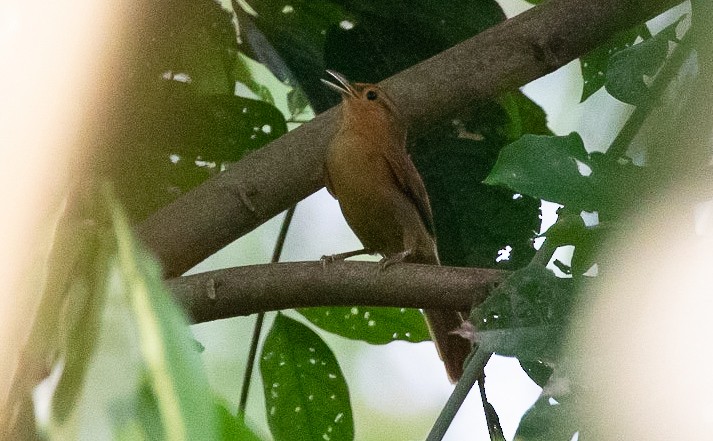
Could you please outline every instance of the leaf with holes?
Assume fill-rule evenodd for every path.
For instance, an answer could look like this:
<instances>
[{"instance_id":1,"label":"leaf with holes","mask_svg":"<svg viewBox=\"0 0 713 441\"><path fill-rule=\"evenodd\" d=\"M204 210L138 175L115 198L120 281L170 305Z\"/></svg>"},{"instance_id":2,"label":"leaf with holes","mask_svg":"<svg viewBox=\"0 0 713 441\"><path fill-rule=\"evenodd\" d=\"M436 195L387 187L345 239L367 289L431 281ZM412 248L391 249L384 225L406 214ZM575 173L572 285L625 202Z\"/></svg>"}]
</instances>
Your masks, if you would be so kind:
<instances>
[{"instance_id":1,"label":"leaf with holes","mask_svg":"<svg viewBox=\"0 0 713 441\"><path fill-rule=\"evenodd\" d=\"M498 159L499 152L508 141L502 130L515 134L525 127L535 127L526 109L521 108L515 113L514 108L519 107L518 100L511 100L510 111L493 102L482 103L470 113L439 127L409 146L414 162L420 172L429 195L434 216L439 255L444 265L481 267L507 269L517 269L530 261L534 252L530 242L540 222L538 218L539 201L520 195L514 195L513 191L484 184L484 180ZM516 113L520 113L519 122L512 121Z\"/></svg>"},{"instance_id":2,"label":"leaf with holes","mask_svg":"<svg viewBox=\"0 0 713 441\"><path fill-rule=\"evenodd\" d=\"M333 441L342 440L352 440L354 436L354 427L348 388L338 363L331 350L320 337L306 326L279 313L264 343L260 366L263 382L268 423L275 440L306 441L329 439Z\"/></svg>"},{"instance_id":3,"label":"leaf with holes","mask_svg":"<svg viewBox=\"0 0 713 441\"><path fill-rule=\"evenodd\" d=\"M642 105L649 97L649 88L644 79L654 77L662 65L669 51L669 41L677 41L676 34L676 28L683 16L651 38L614 54L609 60L606 72L606 89L609 94L623 102L634 105Z\"/></svg>"},{"instance_id":4,"label":"leaf with holes","mask_svg":"<svg viewBox=\"0 0 713 441\"><path fill-rule=\"evenodd\" d=\"M322 329L350 339L359 340L372 344L384 344L399 340L411 342L430 341L430 336L422 315L418 310L402 308L358 307L321 307L319 308L304 308L297 311L303 316Z\"/></svg>"},{"instance_id":5,"label":"leaf with holes","mask_svg":"<svg viewBox=\"0 0 713 441\"><path fill-rule=\"evenodd\" d=\"M581 57L580 62L583 81L583 88L580 102L584 101L595 92L605 85L607 78L607 66L612 56L625 49L633 45L638 36L647 37L651 36L645 24L641 24L612 36L609 40L587 54Z\"/></svg>"}]
</instances>

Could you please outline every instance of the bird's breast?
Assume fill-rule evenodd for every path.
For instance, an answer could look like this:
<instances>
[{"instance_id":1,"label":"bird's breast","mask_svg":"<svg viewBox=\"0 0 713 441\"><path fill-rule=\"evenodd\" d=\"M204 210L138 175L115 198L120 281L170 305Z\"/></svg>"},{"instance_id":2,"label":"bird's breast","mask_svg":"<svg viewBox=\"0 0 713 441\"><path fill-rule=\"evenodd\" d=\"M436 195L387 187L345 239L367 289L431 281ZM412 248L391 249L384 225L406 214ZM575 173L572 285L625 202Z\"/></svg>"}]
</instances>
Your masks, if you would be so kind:
<instances>
[{"instance_id":1,"label":"bird's breast","mask_svg":"<svg viewBox=\"0 0 713 441\"><path fill-rule=\"evenodd\" d=\"M383 253L394 253L403 249L403 223L399 218L399 206L404 206L401 200L405 197L395 181L389 165L381 147L373 144L371 140L356 136L340 136L330 147L327 158L327 170L331 184L331 189L338 201L347 222L366 248Z\"/></svg>"}]
</instances>

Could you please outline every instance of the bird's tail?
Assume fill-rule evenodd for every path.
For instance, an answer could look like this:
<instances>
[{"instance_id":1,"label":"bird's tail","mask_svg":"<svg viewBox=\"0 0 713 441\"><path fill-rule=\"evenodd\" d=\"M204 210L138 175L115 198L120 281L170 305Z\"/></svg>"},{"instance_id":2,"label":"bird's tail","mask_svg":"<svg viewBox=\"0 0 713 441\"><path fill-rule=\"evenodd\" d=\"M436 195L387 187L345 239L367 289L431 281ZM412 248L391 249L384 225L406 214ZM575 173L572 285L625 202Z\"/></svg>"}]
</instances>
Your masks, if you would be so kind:
<instances>
[{"instance_id":1,"label":"bird's tail","mask_svg":"<svg viewBox=\"0 0 713 441\"><path fill-rule=\"evenodd\" d=\"M471 350L471 345L470 341L457 334L453 333L463 324L463 319L458 312L450 310L428 309L424 311L427 323L433 340L440 356L444 363L449 380L454 383L458 381L462 375L464 367L464 363Z\"/></svg>"}]
</instances>

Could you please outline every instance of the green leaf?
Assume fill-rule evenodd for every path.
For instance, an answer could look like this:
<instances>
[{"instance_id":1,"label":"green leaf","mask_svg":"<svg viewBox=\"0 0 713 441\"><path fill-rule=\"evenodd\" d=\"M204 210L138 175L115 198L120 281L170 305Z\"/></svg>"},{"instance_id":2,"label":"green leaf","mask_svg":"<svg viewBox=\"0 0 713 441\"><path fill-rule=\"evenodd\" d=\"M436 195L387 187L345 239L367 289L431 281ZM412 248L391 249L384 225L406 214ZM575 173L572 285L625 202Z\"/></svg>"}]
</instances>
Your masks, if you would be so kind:
<instances>
[{"instance_id":1,"label":"green leaf","mask_svg":"<svg viewBox=\"0 0 713 441\"><path fill-rule=\"evenodd\" d=\"M316 111L320 113L339 101L338 95L323 86L319 80L323 76L325 68L336 69L354 80L375 82L440 52L504 19L504 14L496 2L487 0L475 3L464 0L436 3L426 0L403 2L373 2L365 0L348 1L312 0L257 0L249 3L257 13L256 18L245 13L239 16L243 38L246 53L261 52L263 57L252 57L266 62L276 74L287 65ZM277 53L265 53L265 46L258 43L266 37ZM253 35L259 30L263 35Z\"/></svg>"},{"instance_id":2,"label":"green leaf","mask_svg":"<svg viewBox=\"0 0 713 441\"><path fill-rule=\"evenodd\" d=\"M168 84L164 86L165 94L156 102L148 102L136 109L131 117L130 125L117 141L122 147L110 158L108 171L113 178L120 197L127 205L127 209L133 219L141 219L220 171L220 165L227 162L235 162L251 151L255 150L286 133L287 127L283 115L274 107L261 101L229 95L200 95L181 84Z\"/></svg>"},{"instance_id":3,"label":"green leaf","mask_svg":"<svg viewBox=\"0 0 713 441\"><path fill-rule=\"evenodd\" d=\"M518 360L524 372L539 386L544 387L552 376L554 369L540 360Z\"/></svg>"},{"instance_id":4,"label":"green leaf","mask_svg":"<svg viewBox=\"0 0 713 441\"><path fill-rule=\"evenodd\" d=\"M349 440L354 439L354 427L348 389L339 365L332 352L319 336L304 325L279 313L264 343L260 366L263 382L268 422L275 441L309 441L327 439L334 441Z\"/></svg>"},{"instance_id":5,"label":"green leaf","mask_svg":"<svg viewBox=\"0 0 713 441\"><path fill-rule=\"evenodd\" d=\"M262 441L247 425L244 420L234 415L222 404L217 404L217 410L218 416L221 423L222 435L220 439L224 441Z\"/></svg>"},{"instance_id":6,"label":"green leaf","mask_svg":"<svg viewBox=\"0 0 713 441\"><path fill-rule=\"evenodd\" d=\"M131 97L140 101L144 98L152 99L157 97L143 95L142 92L160 95L162 82L179 82L189 85L198 94L232 94L234 90L234 68L238 51L238 46L231 15L212 0L157 0L141 4L141 20L132 28L133 32L126 34L126 43L133 50L124 52L129 56L125 59L127 80L131 86L138 87L142 96ZM126 88L132 89L127 83Z\"/></svg>"},{"instance_id":7,"label":"green leaf","mask_svg":"<svg viewBox=\"0 0 713 441\"><path fill-rule=\"evenodd\" d=\"M593 171L589 177L594 188L593 197L593 205L599 213L600 222L619 219L621 215L641 205L643 201L651 200L659 188L655 182L657 178L651 171L643 167L634 165L632 161L622 158L616 159L599 152L591 152L588 164Z\"/></svg>"},{"instance_id":8,"label":"green leaf","mask_svg":"<svg viewBox=\"0 0 713 441\"><path fill-rule=\"evenodd\" d=\"M409 147L415 164L422 176L433 208L439 254L444 265L459 266L494 267L505 269L515 269L527 264L534 253L531 240L539 226L539 202L527 196L515 195L511 190L485 185L483 181L495 163L502 147L507 141L503 133L510 120L508 113L498 103L486 102L457 119L437 128ZM509 250L509 258L504 259L501 255Z\"/></svg>"},{"instance_id":9,"label":"green leaf","mask_svg":"<svg viewBox=\"0 0 713 441\"><path fill-rule=\"evenodd\" d=\"M297 311L318 327L346 338L363 341L372 344L385 344L397 340L412 342L430 341L430 336L421 312L415 309L397 308L363 307L321 307L317 308L302 308Z\"/></svg>"},{"instance_id":10,"label":"green leaf","mask_svg":"<svg viewBox=\"0 0 713 441\"><path fill-rule=\"evenodd\" d=\"M587 153L581 139L576 132L567 136L557 137L528 135L504 148L490 174L484 182L488 184L504 186L514 191L564 205L571 212L600 212L600 221L615 218L624 210L628 210L637 205L638 201L646 200L656 188L651 185L651 176L643 169L624 159L615 159L599 152Z\"/></svg>"},{"instance_id":11,"label":"green leaf","mask_svg":"<svg viewBox=\"0 0 713 441\"><path fill-rule=\"evenodd\" d=\"M587 178L580 173L577 161L586 163L588 157L581 138L575 131L566 136L545 136L527 135L502 149L495 165L484 182L491 185L501 185L517 192L548 201L560 203L574 210L595 211L592 203L593 185Z\"/></svg>"},{"instance_id":12,"label":"green leaf","mask_svg":"<svg viewBox=\"0 0 713 441\"><path fill-rule=\"evenodd\" d=\"M260 73L264 75L269 73L265 67L240 52L236 60L235 79L247 86L249 90L256 94L262 100L274 106L275 102L271 92L260 80Z\"/></svg>"},{"instance_id":13,"label":"green leaf","mask_svg":"<svg viewBox=\"0 0 713 441\"><path fill-rule=\"evenodd\" d=\"M596 252L604 240L607 229L599 225L591 227L586 227L583 220L580 215L565 214L543 234L547 239L548 246L556 247L566 245L574 245L575 247L571 262L571 273L576 276L581 275L591 268L591 266L595 263L594 258Z\"/></svg>"},{"instance_id":14,"label":"green leaf","mask_svg":"<svg viewBox=\"0 0 713 441\"><path fill-rule=\"evenodd\" d=\"M522 419L515 434L515 439L531 441L570 441L573 437L575 433L582 429L577 410L571 403L565 402L563 403L551 402L547 396L541 396L525 414ZM579 437L585 437L581 433Z\"/></svg>"},{"instance_id":15,"label":"green leaf","mask_svg":"<svg viewBox=\"0 0 713 441\"><path fill-rule=\"evenodd\" d=\"M623 102L635 105L642 105L649 97L649 90L644 78L654 76L665 61L669 49L668 45L669 41L677 41L676 34L676 28L683 16L653 37L640 43L620 51L611 56L606 73L606 89L609 94Z\"/></svg>"},{"instance_id":16,"label":"green leaf","mask_svg":"<svg viewBox=\"0 0 713 441\"><path fill-rule=\"evenodd\" d=\"M293 118L298 116L304 112L307 108L309 106L309 102L306 96L302 90L298 88L292 90L287 94L288 104L288 108Z\"/></svg>"},{"instance_id":17,"label":"green leaf","mask_svg":"<svg viewBox=\"0 0 713 441\"><path fill-rule=\"evenodd\" d=\"M116 70L118 77L109 87L116 87L108 93L116 104L106 118L107 142L100 146L94 165L99 174L107 176L115 183L119 197L134 223L145 219L148 215L219 172L223 163L236 161L245 154L278 137L286 131L284 117L277 109L265 102L235 97L235 79L244 57L239 59L237 38L231 16L212 0L158 0L140 4L140 19L116 46L130 48L123 52L122 68ZM263 91L262 98L270 100L269 91Z\"/></svg>"},{"instance_id":18,"label":"green leaf","mask_svg":"<svg viewBox=\"0 0 713 441\"><path fill-rule=\"evenodd\" d=\"M476 328L476 343L487 351L506 356L514 356L521 360L541 361L548 364L556 361L559 354L560 344L565 336L571 308L574 303L574 289L572 280L558 278L550 271L541 265L531 264L515 272L493 291L486 301L471 310L470 320Z\"/></svg>"},{"instance_id":19,"label":"green leaf","mask_svg":"<svg viewBox=\"0 0 713 441\"><path fill-rule=\"evenodd\" d=\"M116 438L130 440L156 440L165 439L166 433L163 427L157 401L147 377L143 377L136 394L129 398L117 400L111 403L110 412L112 427Z\"/></svg>"},{"instance_id":20,"label":"green leaf","mask_svg":"<svg viewBox=\"0 0 713 441\"><path fill-rule=\"evenodd\" d=\"M64 424L67 418L75 408L76 401L81 393L87 369L95 348L100 327L101 315L104 304L105 293L101 285L98 286L91 282L105 282L107 274L108 261L106 253L96 256L96 274L76 274L77 279L73 281L67 293L67 309L69 317L64 317L71 329L66 338L66 345L65 358L63 370L52 400L52 414L59 425Z\"/></svg>"},{"instance_id":21,"label":"green leaf","mask_svg":"<svg viewBox=\"0 0 713 441\"><path fill-rule=\"evenodd\" d=\"M107 200L111 206L118 255L117 266L121 290L130 306L136 331L146 377L151 387L166 438L174 440L217 439L218 425L208 384L199 355L196 351L187 321L163 284L159 266L139 245L134 238L126 216L116 203L111 195L107 193Z\"/></svg>"},{"instance_id":22,"label":"green leaf","mask_svg":"<svg viewBox=\"0 0 713 441\"><path fill-rule=\"evenodd\" d=\"M547 126L547 117L543 109L536 104L520 91L504 93L498 100L508 114L508 123L505 124L503 129L509 142L514 142L526 134L545 135L553 135Z\"/></svg>"},{"instance_id":23,"label":"green leaf","mask_svg":"<svg viewBox=\"0 0 713 441\"><path fill-rule=\"evenodd\" d=\"M607 67L612 56L618 52L633 45L637 37L649 38L650 34L645 24L640 24L628 30L620 32L592 51L581 58L580 63L583 80L583 88L580 102L584 101L595 92L605 85L607 78Z\"/></svg>"},{"instance_id":24,"label":"green leaf","mask_svg":"<svg viewBox=\"0 0 713 441\"><path fill-rule=\"evenodd\" d=\"M116 439L216 439L219 429L207 380L187 322L163 285L160 268L134 239L126 216L106 184L102 193L88 189L85 201L78 196L77 205L89 207L81 218L81 224L96 226L85 230L79 241L80 251L72 253L74 261L72 266L52 265L74 270L71 278L57 277L53 280L67 280L63 313L57 331L64 362L59 383L53 394L51 421L46 430L50 438L86 439L87 432L95 435L92 439L108 437L112 430ZM53 258L64 259L64 255L55 254Z\"/></svg>"}]
</instances>

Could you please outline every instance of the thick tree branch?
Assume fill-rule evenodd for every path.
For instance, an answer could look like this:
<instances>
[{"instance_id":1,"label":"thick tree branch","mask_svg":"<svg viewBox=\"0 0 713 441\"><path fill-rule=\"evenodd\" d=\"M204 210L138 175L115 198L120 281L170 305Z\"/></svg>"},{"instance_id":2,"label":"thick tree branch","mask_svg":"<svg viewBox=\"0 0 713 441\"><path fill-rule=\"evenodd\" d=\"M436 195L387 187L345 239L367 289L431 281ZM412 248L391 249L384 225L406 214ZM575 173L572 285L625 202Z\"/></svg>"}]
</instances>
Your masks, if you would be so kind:
<instances>
[{"instance_id":1,"label":"thick tree branch","mask_svg":"<svg viewBox=\"0 0 713 441\"><path fill-rule=\"evenodd\" d=\"M176 298L196 323L274 310L314 306L348 306L355 305L450 309L468 312L472 305L481 303L495 286L508 275L507 271L487 269L450 267L418 264L399 264L379 273L377 263L363 262L334 262L323 267L321 262L296 262L238 267L171 279L167 283Z\"/></svg>"},{"instance_id":2,"label":"thick tree branch","mask_svg":"<svg viewBox=\"0 0 713 441\"><path fill-rule=\"evenodd\" d=\"M548 73L596 47L614 33L632 26L654 16L679 2L675 0L550 0L384 81L383 85L394 98L416 136L477 101L491 98L503 91L514 89ZM211 179L158 212L138 227L138 231L144 242L160 259L168 276L179 275L226 245L322 187L322 167L325 150L334 130L338 110L332 108L315 119L248 156L223 173Z\"/></svg>"}]
</instances>

